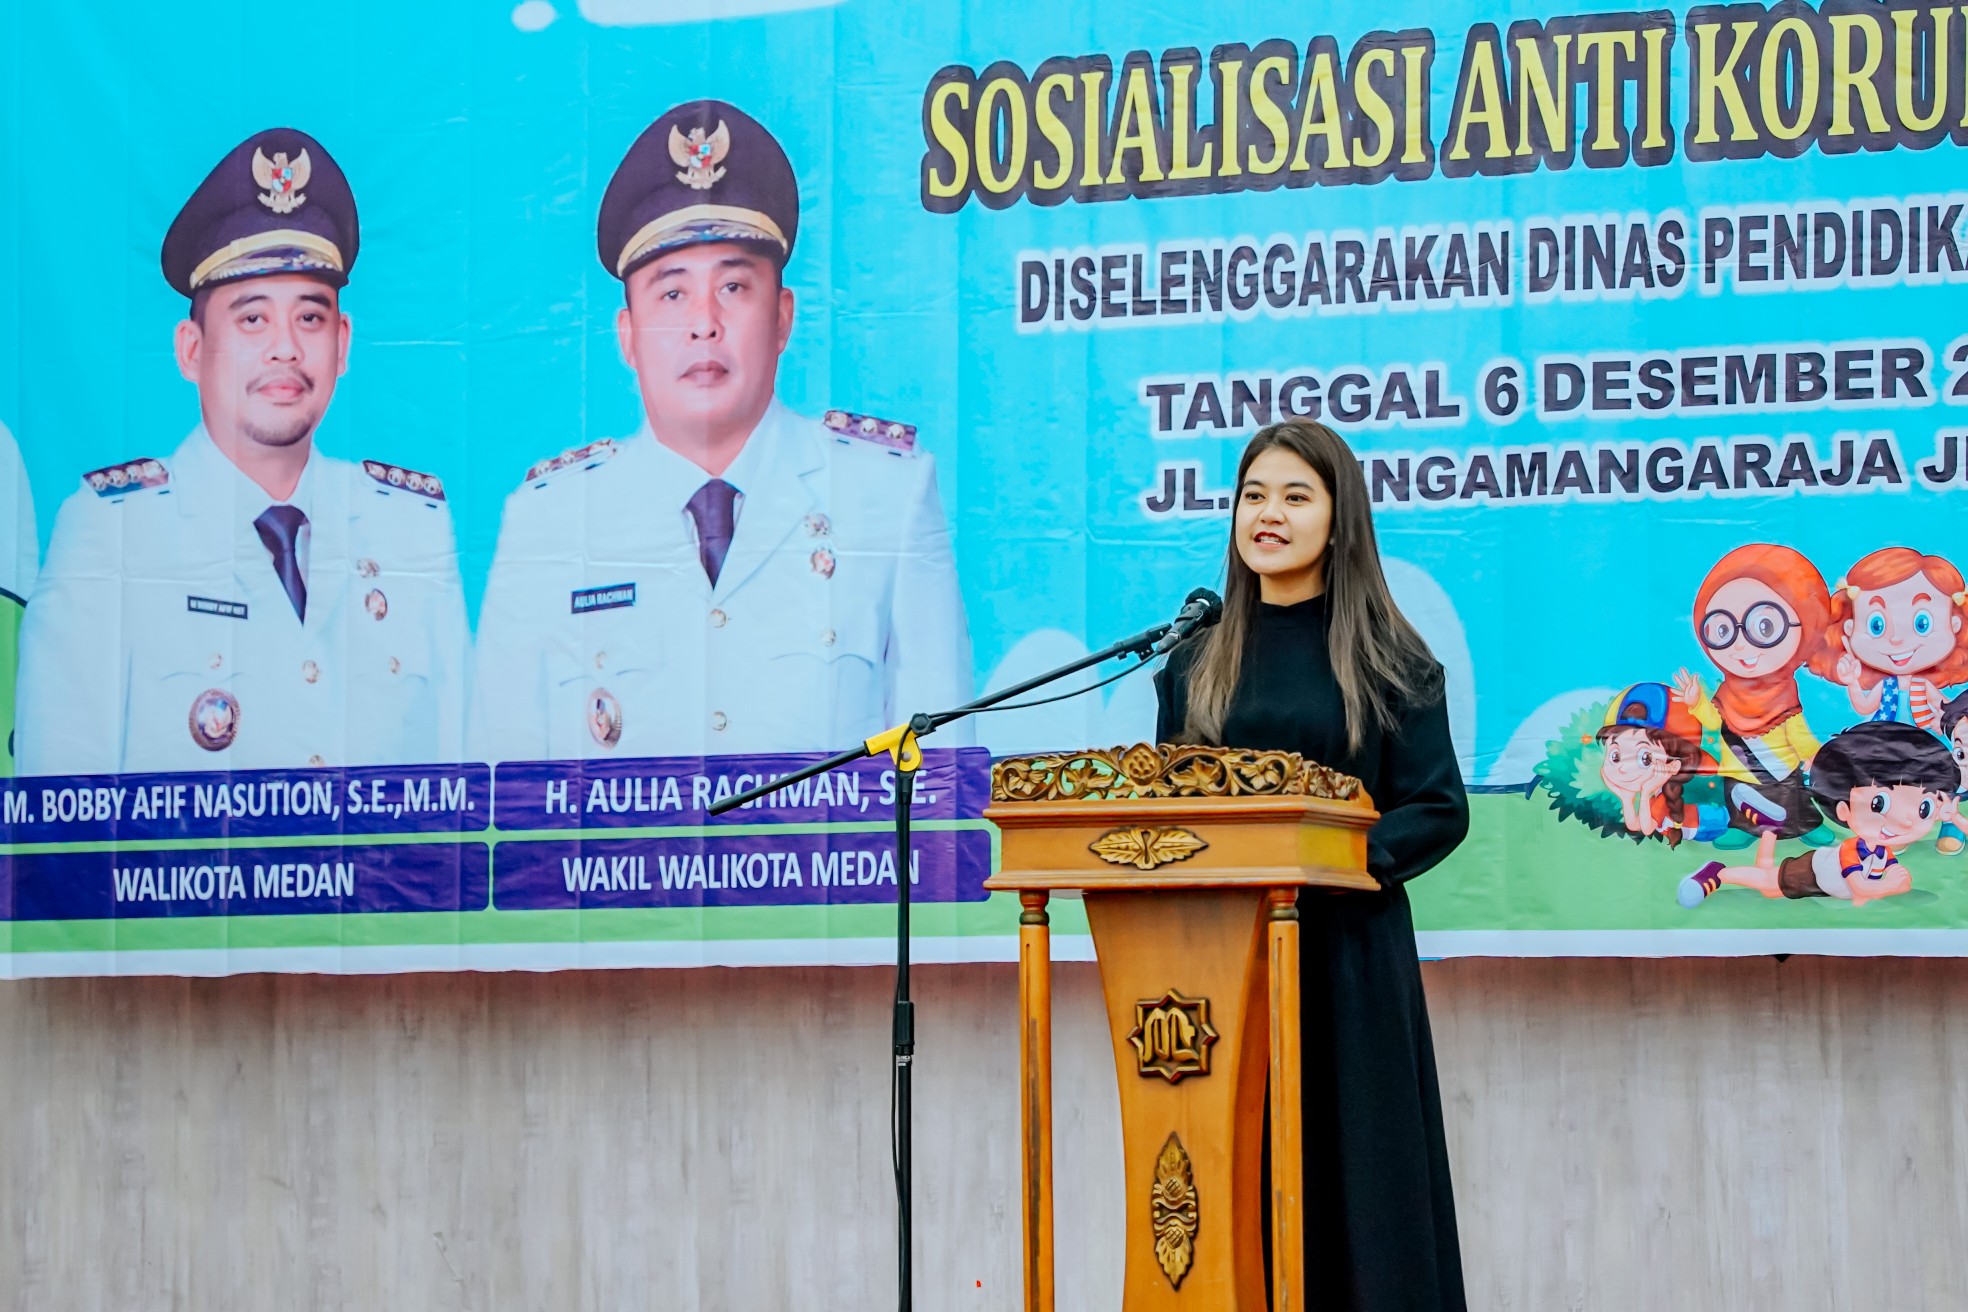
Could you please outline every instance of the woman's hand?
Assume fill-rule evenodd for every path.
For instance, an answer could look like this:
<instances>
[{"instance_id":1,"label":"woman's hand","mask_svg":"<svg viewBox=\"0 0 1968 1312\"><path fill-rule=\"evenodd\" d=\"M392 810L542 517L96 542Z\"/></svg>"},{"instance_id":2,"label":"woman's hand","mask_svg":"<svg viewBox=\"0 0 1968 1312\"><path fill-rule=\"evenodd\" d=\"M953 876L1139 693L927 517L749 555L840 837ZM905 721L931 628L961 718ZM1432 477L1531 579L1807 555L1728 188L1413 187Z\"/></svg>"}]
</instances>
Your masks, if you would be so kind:
<instances>
[{"instance_id":1,"label":"woman's hand","mask_svg":"<svg viewBox=\"0 0 1968 1312\"><path fill-rule=\"evenodd\" d=\"M1693 709L1706 699L1707 693L1702 679L1684 668L1677 671L1674 677L1675 695L1686 707Z\"/></svg>"}]
</instances>

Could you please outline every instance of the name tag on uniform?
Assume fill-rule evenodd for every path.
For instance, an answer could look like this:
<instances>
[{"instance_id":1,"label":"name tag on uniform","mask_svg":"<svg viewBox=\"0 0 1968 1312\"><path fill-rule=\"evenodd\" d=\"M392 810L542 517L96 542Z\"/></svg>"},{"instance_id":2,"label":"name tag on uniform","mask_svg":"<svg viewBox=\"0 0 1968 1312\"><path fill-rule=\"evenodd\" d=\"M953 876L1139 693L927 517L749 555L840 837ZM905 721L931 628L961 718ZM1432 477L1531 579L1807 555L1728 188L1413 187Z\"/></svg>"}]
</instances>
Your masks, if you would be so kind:
<instances>
[{"instance_id":1,"label":"name tag on uniform","mask_svg":"<svg viewBox=\"0 0 1968 1312\"><path fill-rule=\"evenodd\" d=\"M248 607L245 603L187 595L187 608L190 612L244 620L248 618Z\"/></svg>"},{"instance_id":2,"label":"name tag on uniform","mask_svg":"<svg viewBox=\"0 0 1968 1312\"><path fill-rule=\"evenodd\" d=\"M600 610L634 606L636 599L636 584L630 583L577 590L571 592L571 612L578 615Z\"/></svg>"}]
</instances>

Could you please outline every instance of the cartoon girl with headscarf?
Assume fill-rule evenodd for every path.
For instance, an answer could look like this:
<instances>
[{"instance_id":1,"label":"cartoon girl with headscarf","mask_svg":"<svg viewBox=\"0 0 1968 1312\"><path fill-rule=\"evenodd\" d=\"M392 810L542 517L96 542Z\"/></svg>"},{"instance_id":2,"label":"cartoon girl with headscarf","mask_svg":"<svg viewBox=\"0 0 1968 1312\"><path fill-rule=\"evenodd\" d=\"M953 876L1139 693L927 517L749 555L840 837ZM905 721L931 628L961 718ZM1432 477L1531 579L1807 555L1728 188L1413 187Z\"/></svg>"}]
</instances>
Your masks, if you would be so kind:
<instances>
[{"instance_id":1,"label":"cartoon girl with headscarf","mask_svg":"<svg viewBox=\"0 0 1968 1312\"><path fill-rule=\"evenodd\" d=\"M1817 843L1835 841L1804 785L1804 771L1821 746L1803 716L1797 681L1800 668L1830 680L1838 652L1831 639L1832 601L1822 575L1801 553L1782 545L1752 544L1733 549L1715 564L1697 591L1693 615L1697 638L1722 677L1712 696L1700 678L1683 668L1675 678L1677 696L1706 730L1718 734L1717 768L1726 781L1733 828L1713 841L1724 849L1748 846L1760 832Z\"/></svg>"},{"instance_id":2,"label":"cartoon girl with headscarf","mask_svg":"<svg viewBox=\"0 0 1968 1312\"><path fill-rule=\"evenodd\" d=\"M1962 622L1968 591L1961 572L1947 560L1902 547L1878 549L1854 565L1834 596L1828 643L1841 652L1835 664L1835 679L1846 687L1853 709L1870 720L1909 723L1939 735L1946 687L1968 682L1968 627Z\"/></svg>"}]
</instances>

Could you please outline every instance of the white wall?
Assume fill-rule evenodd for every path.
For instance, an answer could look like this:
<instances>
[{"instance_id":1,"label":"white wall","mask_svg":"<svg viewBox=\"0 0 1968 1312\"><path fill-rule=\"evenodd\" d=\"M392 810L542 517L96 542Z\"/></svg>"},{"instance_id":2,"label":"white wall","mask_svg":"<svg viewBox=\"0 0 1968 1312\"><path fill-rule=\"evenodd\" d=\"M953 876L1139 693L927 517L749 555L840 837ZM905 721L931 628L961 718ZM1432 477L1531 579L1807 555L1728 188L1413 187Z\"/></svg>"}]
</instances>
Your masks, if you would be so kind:
<instances>
[{"instance_id":1,"label":"white wall","mask_svg":"<svg viewBox=\"0 0 1968 1312\"><path fill-rule=\"evenodd\" d=\"M674 1312L887 1307L893 1280L888 1134L887 971L817 970L31 981L0 985L0 1307L47 1309L661 1309ZM1968 1106L1968 964L1797 959L1727 962L1461 961L1428 966L1473 1308L1955 1308L1968 1284ZM918 1304L927 1311L1017 1308L1015 971L1004 965L920 969ZM1075 1312L1117 1309L1119 1140L1110 1060L1091 966L1060 966L1058 977L1060 1305Z\"/></svg>"}]
</instances>

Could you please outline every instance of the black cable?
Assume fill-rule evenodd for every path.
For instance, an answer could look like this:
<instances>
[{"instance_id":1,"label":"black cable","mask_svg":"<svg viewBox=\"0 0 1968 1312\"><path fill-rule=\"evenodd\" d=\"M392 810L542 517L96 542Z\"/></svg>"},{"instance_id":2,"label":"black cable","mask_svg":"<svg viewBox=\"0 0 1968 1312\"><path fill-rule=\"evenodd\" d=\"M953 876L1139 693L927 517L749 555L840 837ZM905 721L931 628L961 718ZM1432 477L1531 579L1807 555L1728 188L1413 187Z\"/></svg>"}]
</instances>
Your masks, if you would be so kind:
<instances>
[{"instance_id":1,"label":"black cable","mask_svg":"<svg viewBox=\"0 0 1968 1312\"><path fill-rule=\"evenodd\" d=\"M1151 662L1144 660L1094 684L1054 696L1027 702L1004 703L975 710L969 714L979 714L1037 707L1069 699L1097 690L1148 666Z\"/></svg>"}]
</instances>

